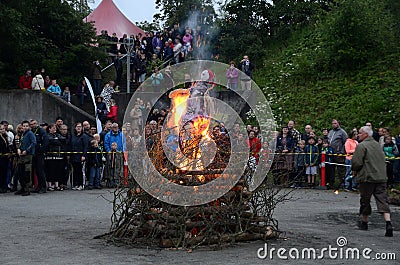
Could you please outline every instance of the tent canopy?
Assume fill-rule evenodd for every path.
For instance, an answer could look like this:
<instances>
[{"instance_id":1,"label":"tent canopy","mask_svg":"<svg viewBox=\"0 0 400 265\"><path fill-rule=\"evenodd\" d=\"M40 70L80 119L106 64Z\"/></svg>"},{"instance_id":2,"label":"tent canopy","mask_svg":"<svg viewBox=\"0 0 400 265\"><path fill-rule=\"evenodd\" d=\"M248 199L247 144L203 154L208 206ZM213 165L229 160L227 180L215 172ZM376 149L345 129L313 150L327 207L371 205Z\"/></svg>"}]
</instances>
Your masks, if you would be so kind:
<instances>
[{"instance_id":1,"label":"tent canopy","mask_svg":"<svg viewBox=\"0 0 400 265\"><path fill-rule=\"evenodd\" d=\"M93 22L96 29L97 34L100 35L102 30L107 30L108 34L111 35L116 32L118 38L122 38L123 34L132 35L137 35L138 33L142 33L143 37L145 32L129 20L118 8L114 3L113 0L103 0L93 12L87 16L84 20L86 22Z\"/></svg>"}]
</instances>

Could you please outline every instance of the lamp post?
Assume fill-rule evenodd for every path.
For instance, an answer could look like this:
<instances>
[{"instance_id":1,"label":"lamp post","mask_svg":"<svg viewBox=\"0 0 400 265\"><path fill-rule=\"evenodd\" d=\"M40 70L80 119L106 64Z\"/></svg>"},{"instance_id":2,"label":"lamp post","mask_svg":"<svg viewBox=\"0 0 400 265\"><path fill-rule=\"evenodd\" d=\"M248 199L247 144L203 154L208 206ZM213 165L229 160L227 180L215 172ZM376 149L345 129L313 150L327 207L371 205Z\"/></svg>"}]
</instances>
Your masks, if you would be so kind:
<instances>
[{"instance_id":1,"label":"lamp post","mask_svg":"<svg viewBox=\"0 0 400 265\"><path fill-rule=\"evenodd\" d=\"M131 74L130 63L132 50L134 49L134 42L133 38L125 38L124 40L124 44L123 44L127 52L127 89L127 93L130 93L130 72Z\"/></svg>"}]
</instances>

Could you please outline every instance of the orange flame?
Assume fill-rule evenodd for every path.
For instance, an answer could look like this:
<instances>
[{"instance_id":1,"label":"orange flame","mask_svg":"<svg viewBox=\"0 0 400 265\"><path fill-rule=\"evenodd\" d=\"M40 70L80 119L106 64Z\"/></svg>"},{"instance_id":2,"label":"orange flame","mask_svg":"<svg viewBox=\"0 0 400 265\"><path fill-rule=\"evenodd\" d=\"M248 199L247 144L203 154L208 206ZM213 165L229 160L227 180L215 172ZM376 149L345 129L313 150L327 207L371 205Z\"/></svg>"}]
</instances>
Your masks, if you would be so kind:
<instances>
[{"instance_id":1,"label":"orange flame","mask_svg":"<svg viewBox=\"0 0 400 265\"><path fill-rule=\"evenodd\" d=\"M202 138L207 137L208 135L208 130L210 123L210 119L207 118L203 116L198 116L194 121L194 127L195 131L197 134L202 136Z\"/></svg>"},{"instance_id":2,"label":"orange flame","mask_svg":"<svg viewBox=\"0 0 400 265\"><path fill-rule=\"evenodd\" d=\"M172 102L172 106L173 120L174 124L167 124L170 128L178 126L180 122L186 111L187 105L187 101L190 95L190 93L188 89L178 89L173 91L169 94L169 98L171 98Z\"/></svg>"},{"instance_id":3,"label":"orange flame","mask_svg":"<svg viewBox=\"0 0 400 265\"><path fill-rule=\"evenodd\" d=\"M197 178L200 182L205 182L205 176L203 175L198 175Z\"/></svg>"}]
</instances>

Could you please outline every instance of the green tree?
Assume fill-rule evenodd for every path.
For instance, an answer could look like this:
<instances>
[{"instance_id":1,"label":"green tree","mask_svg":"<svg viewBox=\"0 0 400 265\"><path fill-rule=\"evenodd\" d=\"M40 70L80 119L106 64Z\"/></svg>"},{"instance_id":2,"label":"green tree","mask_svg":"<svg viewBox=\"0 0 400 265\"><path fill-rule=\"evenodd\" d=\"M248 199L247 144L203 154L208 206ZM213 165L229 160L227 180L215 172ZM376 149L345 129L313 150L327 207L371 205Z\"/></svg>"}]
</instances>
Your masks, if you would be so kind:
<instances>
[{"instance_id":1,"label":"green tree","mask_svg":"<svg viewBox=\"0 0 400 265\"><path fill-rule=\"evenodd\" d=\"M214 6L212 0L156 0L156 8L160 9L160 13L154 15L155 20L159 21L163 21L166 27L170 27L178 24L184 27L187 25L194 27L198 25L207 25L211 26L214 22L215 18L215 13Z\"/></svg>"},{"instance_id":2,"label":"green tree","mask_svg":"<svg viewBox=\"0 0 400 265\"><path fill-rule=\"evenodd\" d=\"M329 1L316 0L310 1L275 0L276 1L256 0L237 0L235 1L226 1L221 4L222 14L223 18L220 22L221 32L221 40L220 44L222 57L226 59L232 59L237 58L245 53L256 59L262 64L262 58L277 46L280 48L286 47L294 32L305 28L312 24L321 13L328 9Z\"/></svg>"},{"instance_id":3,"label":"green tree","mask_svg":"<svg viewBox=\"0 0 400 265\"><path fill-rule=\"evenodd\" d=\"M15 87L19 76L27 69L38 69L44 66L51 77L60 79L61 83L76 83L83 75L87 74L93 59L102 56L95 44L95 32L92 25L83 22L84 13L77 12L70 3L56 0L40 0L36 1L22 0L18 1L7 0L0 2L0 7L4 14L0 18L0 34L4 37L0 45L0 79L5 88Z\"/></svg>"},{"instance_id":4,"label":"green tree","mask_svg":"<svg viewBox=\"0 0 400 265\"><path fill-rule=\"evenodd\" d=\"M156 22L155 21L151 22L146 21L142 21L140 22L136 22L135 24L140 28L146 32L155 31L159 31L161 30L160 25Z\"/></svg>"},{"instance_id":5,"label":"green tree","mask_svg":"<svg viewBox=\"0 0 400 265\"><path fill-rule=\"evenodd\" d=\"M323 66L329 71L334 70L348 71L357 68L377 59L397 49L398 40L396 42L395 22L394 18L387 7L385 1L361 0L340 0L336 4L317 28L320 31L321 41L320 45L322 50L320 61Z\"/></svg>"}]
</instances>

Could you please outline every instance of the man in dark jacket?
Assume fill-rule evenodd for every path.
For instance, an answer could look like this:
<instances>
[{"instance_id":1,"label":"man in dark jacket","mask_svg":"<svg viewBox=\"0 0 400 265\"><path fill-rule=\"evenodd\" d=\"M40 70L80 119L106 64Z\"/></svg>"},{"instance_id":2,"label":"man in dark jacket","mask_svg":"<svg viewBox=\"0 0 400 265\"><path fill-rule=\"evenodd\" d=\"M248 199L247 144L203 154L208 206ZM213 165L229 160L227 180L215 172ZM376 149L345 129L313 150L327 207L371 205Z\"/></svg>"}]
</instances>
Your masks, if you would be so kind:
<instances>
[{"instance_id":1,"label":"man in dark jacket","mask_svg":"<svg viewBox=\"0 0 400 265\"><path fill-rule=\"evenodd\" d=\"M251 90L252 72L254 68L254 66L250 61L248 56L246 54L241 61L238 66L238 68L241 72L241 73L240 77L242 90Z\"/></svg>"},{"instance_id":2,"label":"man in dark jacket","mask_svg":"<svg viewBox=\"0 0 400 265\"><path fill-rule=\"evenodd\" d=\"M103 97L101 96L97 96L96 99L96 110L97 118L102 122L100 123L105 123L107 119L107 116L108 112L106 103L103 101Z\"/></svg>"},{"instance_id":3,"label":"man in dark jacket","mask_svg":"<svg viewBox=\"0 0 400 265\"><path fill-rule=\"evenodd\" d=\"M361 221L358 227L362 230L368 230L368 217L371 213L370 199L373 194L377 205L377 210L382 214L386 223L386 231L385 236L392 237L393 235L393 228L391 222L390 211L387 199L386 185L387 179L385 161L385 156L380 145L372 138L373 132L369 126L364 126L359 131L359 138L361 142L356 148L352 160L353 177L355 175L356 180L359 185L360 197L360 209Z\"/></svg>"},{"instance_id":4,"label":"man in dark jacket","mask_svg":"<svg viewBox=\"0 0 400 265\"><path fill-rule=\"evenodd\" d=\"M21 123L23 128L23 133L21 139L21 146L17 149L17 153L19 157L18 162L18 169L17 177L20 183L21 187L19 191L15 192L15 195L19 195L26 196L30 195L31 178L32 168L32 160L34 153L35 155L36 138L34 134L30 129L29 121L24 121Z\"/></svg>"},{"instance_id":5,"label":"man in dark jacket","mask_svg":"<svg viewBox=\"0 0 400 265\"><path fill-rule=\"evenodd\" d=\"M115 83L117 87L121 86L121 82L123 71L123 66L122 55L119 51L118 54L118 55L114 61L114 64L116 72L116 76ZM116 90L118 90L117 88Z\"/></svg>"},{"instance_id":6,"label":"man in dark jacket","mask_svg":"<svg viewBox=\"0 0 400 265\"><path fill-rule=\"evenodd\" d=\"M33 157L33 170L36 174L38 182L38 186L31 192L38 193L46 193L46 178L44 172L44 154L48 144L48 139L46 136L46 131L38 125L37 120L31 120L30 123L31 130L34 134L36 138L35 154Z\"/></svg>"}]
</instances>

